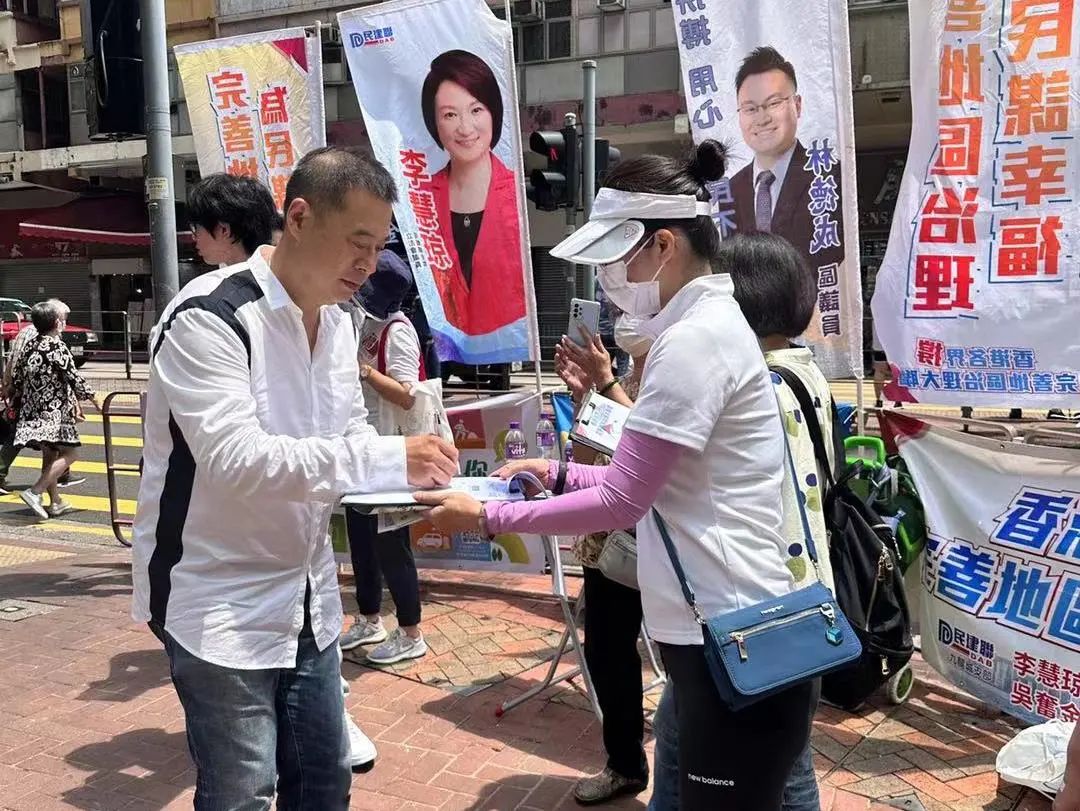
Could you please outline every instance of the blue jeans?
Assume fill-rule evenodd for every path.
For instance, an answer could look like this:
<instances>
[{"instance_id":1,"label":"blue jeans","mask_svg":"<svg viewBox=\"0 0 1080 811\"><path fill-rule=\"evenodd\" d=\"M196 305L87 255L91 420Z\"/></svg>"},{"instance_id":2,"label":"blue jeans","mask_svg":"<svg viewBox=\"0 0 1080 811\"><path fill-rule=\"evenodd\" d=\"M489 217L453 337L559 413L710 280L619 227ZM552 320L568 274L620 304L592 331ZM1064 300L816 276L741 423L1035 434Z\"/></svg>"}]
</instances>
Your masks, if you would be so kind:
<instances>
[{"instance_id":1,"label":"blue jeans","mask_svg":"<svg viewBox=\"0 0 1080 811\"><path fill-rule=\"evenodd\" d=\"M647 811L679 811L678 729L674 716L674 706L671 694L672 687L669 682L665 687L652 722L655 745L653 771L653 792ZM820 798L813 764L811 747L808 740L806 747L796 762L788 778L784 793L783 811L820 811Z\"/></svg>"},{"instance_id":2,"label":"blue jeans","mask_svg":"<svg viewBox=\"0 0 1080 811\"><path fill-rule=\"evenodd\" d=\"M334 644L320 652L307 622L299 635L296 668L237 670L213 665L191 654L166 633L164 637L173 682L185 712L188 744L197 772L194 808L198 811L263 811L270 808L276 785L278 808L290 811L335 811L349 808L351 776L338 647Z\"/></svg>"}]
</instances>

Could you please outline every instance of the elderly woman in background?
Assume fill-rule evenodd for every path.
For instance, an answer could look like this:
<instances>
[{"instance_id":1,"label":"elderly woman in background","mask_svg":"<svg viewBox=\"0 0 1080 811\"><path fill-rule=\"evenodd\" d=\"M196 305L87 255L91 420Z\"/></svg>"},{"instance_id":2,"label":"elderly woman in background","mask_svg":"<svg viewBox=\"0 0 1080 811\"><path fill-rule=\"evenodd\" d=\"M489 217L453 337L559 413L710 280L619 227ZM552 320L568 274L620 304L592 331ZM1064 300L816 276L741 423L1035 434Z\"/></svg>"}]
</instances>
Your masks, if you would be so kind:
<instances>
[{"instance_id":1,"label":"elderly woman in background","mask_svg":"<svg viewBox=\"0 0 1080 811\"><path fill-rule=\"evenodd\" d=\"M20 492L20 497L39 518L58 517L74 508L60 499L57 488L57 481L75 461L80 441L77 427L78 417L77 400L90 401L100 410L93 391L77 371L71 353L60 337L64 324L64 314L54 301L46 301L33 306L31 317L37 335L30 339L18 359L13 372L12 387L18 406L18 419L14 443L42 450L42 466L40 478L31 488ZM42 497L47 491L51 504L46 509Z\"/></svg>"}]
</instances>

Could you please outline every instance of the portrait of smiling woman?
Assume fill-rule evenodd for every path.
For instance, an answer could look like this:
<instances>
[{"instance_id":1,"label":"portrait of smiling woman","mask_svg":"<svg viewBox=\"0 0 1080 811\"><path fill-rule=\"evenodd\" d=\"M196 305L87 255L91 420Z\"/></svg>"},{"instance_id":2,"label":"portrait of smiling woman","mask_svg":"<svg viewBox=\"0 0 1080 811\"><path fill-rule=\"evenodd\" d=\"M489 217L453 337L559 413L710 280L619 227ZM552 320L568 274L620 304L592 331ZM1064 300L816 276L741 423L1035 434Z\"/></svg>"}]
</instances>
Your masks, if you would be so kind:
<instances>
[{"instance_id":1,"label":"portrait of smiling woman","mask_svg":"<svg viewBox=\"0 0 1080 811\"><path fill-rule=\"evenodd\" d=\"M422 88L421 103L424 121L433 140L448 155L448 163L430 179L439 229L452 266L447 270L432 269L448 322L468 335L483 335L525 317L520 227L517 205L517 177L493 152L502 135L504 116L503 96L494 72L479 56L462 50L449 50L434 58Z\"/></svg>"}]
</instances>

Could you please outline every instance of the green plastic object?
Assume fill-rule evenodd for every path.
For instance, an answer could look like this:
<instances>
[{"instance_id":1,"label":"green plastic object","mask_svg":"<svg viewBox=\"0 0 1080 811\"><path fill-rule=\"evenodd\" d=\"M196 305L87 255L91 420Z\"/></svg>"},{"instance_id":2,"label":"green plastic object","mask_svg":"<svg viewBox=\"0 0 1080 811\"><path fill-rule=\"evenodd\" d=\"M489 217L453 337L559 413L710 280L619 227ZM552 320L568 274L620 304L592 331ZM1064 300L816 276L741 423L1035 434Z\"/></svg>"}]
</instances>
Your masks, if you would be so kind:
<instances>
[{"instance_id":1,"label":"green plastic object","mask_svg":"<svg viewBox=\"0 0 1080 811\"><path fill-rule=\"evenodd\" d=\"M885 446L881 438L876 436L849 436L844 440L845 460L847 466L853 465L860 461L873 470L878 470L886 465L887 457Z\"/></svg>"}]
</instances>

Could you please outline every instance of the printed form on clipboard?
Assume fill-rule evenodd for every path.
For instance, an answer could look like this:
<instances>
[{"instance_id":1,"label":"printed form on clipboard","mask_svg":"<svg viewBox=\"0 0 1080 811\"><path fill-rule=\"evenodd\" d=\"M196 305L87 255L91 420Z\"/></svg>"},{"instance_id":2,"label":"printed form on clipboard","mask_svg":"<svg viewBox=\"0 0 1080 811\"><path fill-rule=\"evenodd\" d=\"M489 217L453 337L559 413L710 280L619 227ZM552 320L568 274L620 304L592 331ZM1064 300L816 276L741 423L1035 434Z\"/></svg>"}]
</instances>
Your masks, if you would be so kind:
<instances>
[{"instance_id":1,"label":"printed form on clipboard","mask_svg":"<svg viewBox=\"0 0 1080 811\"><path fill-rule=\"evenodd\" d=\"M580 443L608 456L613 456L626 422L631 412L629 408L591 391L584 401L569 437L575 443Z\"/></svg>"}]
</instances>

